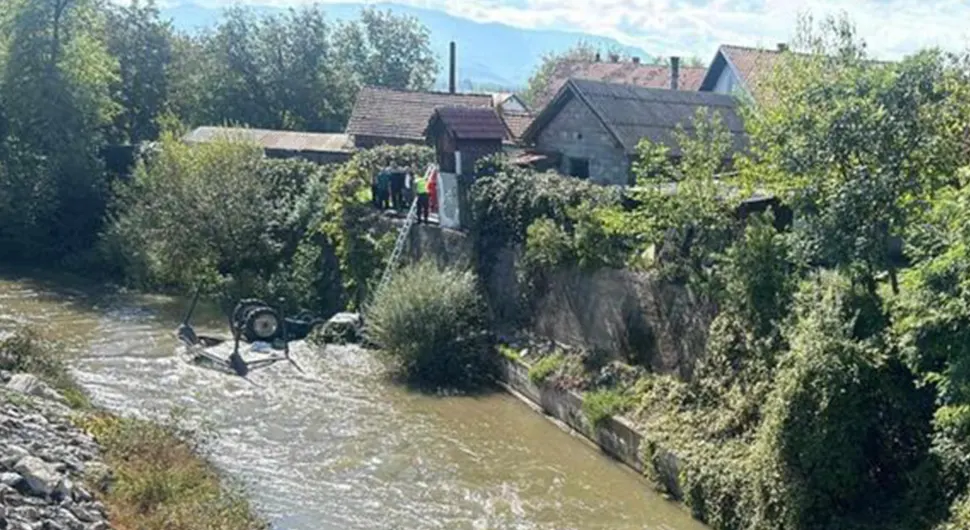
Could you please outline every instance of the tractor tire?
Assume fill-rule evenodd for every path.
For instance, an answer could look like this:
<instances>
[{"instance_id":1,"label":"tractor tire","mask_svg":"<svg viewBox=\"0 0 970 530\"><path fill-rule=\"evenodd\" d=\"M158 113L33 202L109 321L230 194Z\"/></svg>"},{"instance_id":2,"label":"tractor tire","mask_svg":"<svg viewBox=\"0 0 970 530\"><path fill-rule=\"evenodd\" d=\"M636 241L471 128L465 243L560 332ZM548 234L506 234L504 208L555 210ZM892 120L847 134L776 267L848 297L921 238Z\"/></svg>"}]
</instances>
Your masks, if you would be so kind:
<instances>
[{"instance_id":1,"label":"tractor tire","mask_svg":"<svg viewBox=\"0 0 970 530\"><path fill-rule=\"evenodd\" d=\"M283 322L276 311L269 307L263 306L252 307L245 315L242 332L243 336L247 342L251 343L259 341L272 343L277 338L281 336L283 329Z\"/></svg>"},{"instance_id":2,"label":"tractor tire","mask_svg":"<svg viewBox=\"0 0 970 530\"><path fill-rule=\"evenodd\" d=\"M255 308L262 307L270 307L264 301L257 299L243 299L236 304L231 317L232 324L234 328L232 331L240 333L244 330L246 316L248 312Z\"/></svg>"}]
</instances>

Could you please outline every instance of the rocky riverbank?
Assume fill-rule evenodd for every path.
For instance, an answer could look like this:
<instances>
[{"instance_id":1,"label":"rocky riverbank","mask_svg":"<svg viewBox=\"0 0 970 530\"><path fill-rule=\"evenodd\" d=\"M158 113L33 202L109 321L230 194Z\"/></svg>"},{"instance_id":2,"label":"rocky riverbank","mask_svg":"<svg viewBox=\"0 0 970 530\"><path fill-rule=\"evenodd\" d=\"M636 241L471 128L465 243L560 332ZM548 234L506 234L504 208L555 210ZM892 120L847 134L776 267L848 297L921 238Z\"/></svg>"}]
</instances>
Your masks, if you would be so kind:
<instances>
[{"instance_id":1,"label":"rocky riverbank","mask_svg":"<svg viewBox=\"0 0 970 530\"><path fill-rule=\"evenodd\" d=\"M99 447L93 439L71 422L72 410L58 393L32 375L0 373L0 434L0 530L104 530L110 527L105 506L95 498L88 485L103 483L111 475L101 459Z\"/></svg>"}]
</instances>

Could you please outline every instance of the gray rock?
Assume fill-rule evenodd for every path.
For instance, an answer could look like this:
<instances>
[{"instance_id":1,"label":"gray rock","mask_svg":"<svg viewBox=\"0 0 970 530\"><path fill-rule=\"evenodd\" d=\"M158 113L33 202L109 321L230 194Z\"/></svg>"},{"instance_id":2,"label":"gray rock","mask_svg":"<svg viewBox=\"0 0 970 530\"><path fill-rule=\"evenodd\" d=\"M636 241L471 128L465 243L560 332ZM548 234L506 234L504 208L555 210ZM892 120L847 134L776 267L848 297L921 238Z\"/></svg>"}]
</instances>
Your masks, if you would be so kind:
<instances>
[{"instance_id":1,"label":"gray rock","mask_svg":"<svg viewBox=\"0 0 970 530\"><path fill-rule=\"evenodd\" d=\"M24 479L18 473L8 472L0 474L0 483L14 488Z\"/></svg>"},{"instance_id":2,"label":"gray rock","mask_svg":"<svg viewBox=\"0 0 970 530\"><path fill-rule=\"evenodd\" d=\"M62 522L64 526L70 530L84 530L85 526L71 511L64 508L58 509L58 519ZM86 521L90 523L94 521Z\"/></svg>"},{"instance_id":3,"label":"gray rock","mask_svg":"<svg viewBox=\"0 0 970 530\"><path fill-rule=\"evenodd\" d=\"M66 509L75 519L82 522L91 523L96 522L102 519L100 514L93 513L82 506L78 505L72 505Z\"/></svg>"},{"instance_id":4,"label":"gray rock","mask_svg":"<svg viewBox=\"0 0 970 530\"><path fill-rule=\"evenodd\" d=\"M41 512L37 508L29 506L21 507L13 510L12 514L18 517L22 520L29 522L40 521L41 519Z\"/></svg>"},{"instance_id":5,"label":"gray rock","mask_svg":"<svg viewBox=\"0 0 970 530\"><path fill-rule=\"evenodd\" d=\"M20 474L26 481L28 489L34 494L46 496L51 494L60 484L62 478L55 470L53 466L34 456L28 456L23 458L14 466L14 470Z\"/></svg>"},{"instance_id":6,"label":"gray rock","mask_svg":"<svg viewBox=\"0 0 970 530\"><path fill-rule=\"evenodd\" d=\"M10 444L0 452L0 466L11 470L19 460L29 455L29 451L18 445Z\"/></svg>"},{"instance_id":7,"label":"gray rock","mask_svg":"<svg viewBox=\"0 0 970 530\"><path fill-rule=\"evenodd\" d=\"M63 403L67 403L64 397L54 390L47 384L39 380L35 375L19 373L12 376L6 384L7 389L24 394Z\"/></svg>"},{"instance_id":8,"label":"gray rock","mask_svg":"<svg viewBox=\"0 0 970 530\"><path fill-rule=\"evenodd\" d=\"M89 527L89 530L110 530L110 525L105 521L100 521L95 523Z\"/></svg>"}]
</instances>

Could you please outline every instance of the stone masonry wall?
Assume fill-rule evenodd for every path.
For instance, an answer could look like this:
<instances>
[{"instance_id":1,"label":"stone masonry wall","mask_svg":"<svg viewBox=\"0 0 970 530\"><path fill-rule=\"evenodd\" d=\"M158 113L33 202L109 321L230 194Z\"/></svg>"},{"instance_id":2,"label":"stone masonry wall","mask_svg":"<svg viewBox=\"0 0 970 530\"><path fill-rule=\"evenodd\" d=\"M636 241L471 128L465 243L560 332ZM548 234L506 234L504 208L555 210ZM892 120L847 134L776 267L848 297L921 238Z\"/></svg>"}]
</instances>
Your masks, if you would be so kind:
<instances>
[{"instance_id":1,"label":"stone masonry wall","mask_svg":"<svg viewBox=\"0 0 970 530\"><path fill-rule=\"evenodd\" d=\"M540 150L555 150L562 153L562 166L560 170L564 175L569 173L569 157L589 159L589 169L591 181L602 184L628 185L630 169L630 160L613 137L589 108L576 98L572 98L538 136L536 143Z\"/></svg>"}]
</instances>

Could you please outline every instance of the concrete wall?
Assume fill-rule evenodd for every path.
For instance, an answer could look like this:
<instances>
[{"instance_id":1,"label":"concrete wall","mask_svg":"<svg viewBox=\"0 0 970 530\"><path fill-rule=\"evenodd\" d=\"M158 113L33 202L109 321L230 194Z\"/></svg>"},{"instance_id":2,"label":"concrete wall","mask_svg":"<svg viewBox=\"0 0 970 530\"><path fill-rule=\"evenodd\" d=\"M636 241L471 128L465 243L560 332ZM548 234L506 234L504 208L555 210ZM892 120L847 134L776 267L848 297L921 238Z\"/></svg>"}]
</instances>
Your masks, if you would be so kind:
<instances>
[{"instance_id":1,"label":"concrete wall","mask_svg":"<svg viewBox=\"0 0 970 530\"><path fill-rule=\"evenodd\" d=\"M535 385L528 377L529 365L519 360L503 359L500 384L513 395L536 407L576 433L580 434L599 447L602 451L642 474L646 471L675 499L683 499L683 493L679 478L683 463L675 454L663 448L654 447L650 456L646 454L643 435L627 420L621 417L610 417L596 427L588 420L582 410L583 398L575 392L561 390L547 384Z\"/></svg>"},{"instance_id":2,"label":"concrete wall","mask_svg":"<svg viewBox=\"0 0 970 530\"><path fill-rule=\"evenodd\" d=\"M567 344L608 351L662 373L677 373L685 377L690 376L694 361L705 352L709 327L715 315L715 308L687 287L659 281L649 274L620 270L603 269L590 273L574 270L561 271L552 275L546 292L539 300L534 311L534 329L539 334Z\"/></svg>"},{"instance_id":3,"label":"concrete wall","mask_svg":"<svg viewBox=\"0 0 970 530\"><path fill-rule=\"evenodd\" d=\"M541 150L554 150L562 153L560 172L569 175L569 157L589 159L590 180L602 184L628 185L630 176L630 161L623 149L588 107L574 97L564 105L562 109L540 133L536 140L536 147Z\"/></svg>"},{"instance_id":4,"label":"concrete wall","mask_svg":"<svg viewBox=\"0 0 970 530\"><path fill-rule=\"evenodd\" d=\"M675 373L689 378L695 360L705 353L710 324L715 315L715 308L700 296L683 286L658 281L650 275L623 270L603 269L590 273L577 270L562 270L551 275L546 290L531 308L523 306L515 265L521 256L521 249L510 247L499 250L488 262L488 275L481 279L498 333L505 333L528 327L538 334L565 344L609 352L617 358L649 367L658 373ZM475 255L471 239L464 233L435 226L416 225L412 231L408 254L411 261L430 256L443 266L462 267L474 265Z\"/></svg>"}]
</instances>

